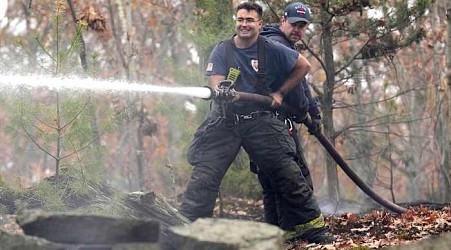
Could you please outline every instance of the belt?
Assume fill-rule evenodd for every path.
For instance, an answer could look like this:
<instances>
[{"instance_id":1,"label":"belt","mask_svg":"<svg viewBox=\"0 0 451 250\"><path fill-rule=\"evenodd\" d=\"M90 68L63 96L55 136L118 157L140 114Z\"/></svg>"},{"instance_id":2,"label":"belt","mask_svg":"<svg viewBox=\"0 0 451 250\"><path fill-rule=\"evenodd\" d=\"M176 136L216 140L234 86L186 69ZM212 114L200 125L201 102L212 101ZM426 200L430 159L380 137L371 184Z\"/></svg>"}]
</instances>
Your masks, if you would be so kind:
<instances>
[{"instance_id":1,"label":"belt","mask_svg":"<svg viewBox=\"0 0 451 250\"><path fill-rule=\"evenodd\" d=\"M227 118L228 121L234 124L236 124L248 121L253 120L259 117L272 114L272 112L270 111L254 111L247 114L232 114L231 116Z\"/></svg>"}]
</instances>

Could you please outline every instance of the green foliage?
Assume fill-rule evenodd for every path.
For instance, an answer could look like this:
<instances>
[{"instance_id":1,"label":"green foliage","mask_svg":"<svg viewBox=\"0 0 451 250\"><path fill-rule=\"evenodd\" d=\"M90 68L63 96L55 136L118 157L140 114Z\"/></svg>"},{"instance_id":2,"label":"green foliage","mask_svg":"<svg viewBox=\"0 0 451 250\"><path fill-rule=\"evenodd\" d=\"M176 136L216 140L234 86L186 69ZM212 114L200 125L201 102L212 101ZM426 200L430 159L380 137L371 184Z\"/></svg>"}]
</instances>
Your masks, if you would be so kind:
<instances>
[{"instance_id":1,"label":"green foliage","mask_svg":"<svg viewBox=\"0 0 451 250\"><path fill-rule=\"evenodd\" d=\"M53 75L57 75L69 73L75 73L79 67L73 67L79 63L75 53L79 51L81 43L82 25L77 24L74 34L67 32L64 21L66 13L65 10L65 1L61 0L55 1L54 10L52 18L52 32L48 35L45 31L41 37L41 34L33 36L31 44L26 38L17 38L16 42L21 47L33 64L38 66L42 70ZM63 44L63 38L70 38L69 45ZM41 50L36 53L37 49Z\"/></svg>"},{"instance_id":2,"label":"green foliage","mask_svg":"<svg viewBox=\"0 0 451 250\"><path fill-rule=\"evenodd\" d=\"M263 15L263 19L264 23L279 23L280 21L280 17L283 15L285 7L292 1L288 2L280 0L270 1L272 2L268 4L270 5L262 4L264 10Z\"/></svg>"},{"instance_id":3,"label":"green foliage","mask_svg":"<svg viewBox=\"0 0 451 250\"><path fill-rule=\"evenodd\" d=\"M92 204L88 206L79 208L74 211L77 212L95 215L118 216L122 216L120 217L126 216L126 213L130 213L130 210L125 207L121 204L124 199L125 195L121 193L115 193L109 197L104 200L98 200Z\"/></svg>"},{"instance_id":4,"label":"green foliage","mask_svg":"<svg viewBox=\"0 0 451 250\"><path fill-rule=\"evenodd\" d=\"M419 0L414 2L415 6L413 8L413 12L416 12L418 16L423 16L429 7L434 3L435 3L435 0Z\"/></svg>"},{"instance_id":5,"label":"green foliage","mask_svg":"<svg viewBox=\"0 0 451 250\"><path fill-rule=\"evenodd\" d=\"M0 214L14 213L15 202L16 198L20 195L20 190L15 188L11 185L2 180L1 175L0 178Z\"/></svg>"},{"instance_id":6,"label":"green foliage","mask_svg":"<svg viewBox=\"0 0 451 250\"><path fill-rule=\"evenodd\" d=\"M80 196L93 195L92 191L97 188L100 189L106 183L104 171L105 173L105 169L101 161L98 165L93 163L89 164L84 162L81 160L66 170L70 177L69 187L74 196ZM95 150L90 150L89 153L95 154ZM89 154L86 158L90 159L96 156L91 157Z\"/></svg>"},{"instance_id":7,"label":"green foliage","mask_svg":"<svg viewBox=\"0 0 451 250\"><path fill-rule=\"evenodd\" d=\"M19 134L33 143L37 149L50 156L55 160L57 174L62 166L78 165L97 170L92 176L98 177L101 171L97 168L102 165L102 148L98 142L98 131L94 131L92 122L96 115L94 109L97 105L96 100L88 94L73 92L69 93L46 91L42 97L37 97L36 90L29 90L24 88L19 90L18 95L11 97L12 101L8 106L11 111L8 119L9 123L7 128L8 132L16 135ZM18 42L33 61L46 71L56 75L76 72L79 67L73 67L79 63L76 53L80 48L82 26L78 23L74 34L62 31L66 29L64 21L65 9L65 1L56 0L52 20L52 37L35 37L34 42L43 53L31 54L23 38ZM116 117L106 116L108 118L100 120L101 124L94 124L106 131L110 131L115 128ZM69 38L69 46L63 43Z\"/></svg>"},{"instance_id":8,"label":"green foliage","mask_svg":"<svg viewBox=\"0 0 451 250\"><path fill-rule=\"evenodd\" d=\"M232 195L238 197L250 198L255 200L261 199L262 191L260 184L255 174L250 171L250 162L247 154L242 150L241 150L231 167L228 171L222 183L221 191L225 194Z\"/></svg>"},{"instance_id":9,"label":"green foliage","mask_svg":"<svg viewBox=\"0 0 451 250\"><path fill-rule=\"evenodd\" d=\"M233 19L234 11L232 1L228 0L227 1L205 0L196 0L196 7L192 23L188 23L182 27L185 35L194 43L201 59L206 58L212 49L214 44L231 36L234 32L234 23ZM199 66L204 67L202 61Z\"/></svg>"},{"instance_id":10,"label":"green foliage","mask_svg":"<svg viewBox=\"0 0 451 250\"><path fill-rule=\"evenodd\" d=\"M193 137L195 130L201 123L209 109L209 102L201 99L175 95L154 96L154 105L149 113L154 117L164 117L168 119L168 128L170 132L167 136L170 159L165 158L158 160L154 160L151 164L153 169L162 175L162 182L165 187L170 187L172 196L175 183L185 183L188 176L192 168L186 160L185 154ZM177 84L175 87L184 86L206 86L204 72L195 67L181 67L174 69L174 77ZM197 109L193 111L186 108L185 105L191 105ZM167 167L170 162L171 168Z\"/></svg>"},{"instance_id":11,"label":"green foliage","mask_svg":"<svg viewBox=\"0 0 451 250\"><path fill-rule=\"evenodd\" d=\"M46 181L41 182L35 187L33 195L30 199L34 203L38 202L43 210L48 211L67 211L66 203L64 199L65 189L62 189L58 186Z\"/></svg>"},{"instance_id":12,"label":"green foliage","mask_svg":"<svg viewBox=\"0 0 451 250\"><path fill-rule=\"evenodd\" d=\"M8 210L6 206L2 204L0 204L0 214L7 214L8 212Z\"/></svg>"},{"instance_id":13,"label":"green foliage","mask_svg":"<svg viewBox=\"0 0 451 250\"><path fill-rule=\"evenodd\" d=\"M87 105L92 98L79 96L72 94L65 94L49 95L50 103L36 102L30 92L23 91L20 96L14 99L11 107L13 115L10 118L11 123L9 128L15 127L20 128L25 137L33 141L43 150L54 157L64 157L72 153L79 151L83 148L92 143L94 139L90 125L90 121L91 117L85 114ZM57 149L55 144L58 140L62 149L62 155L58 155L56 151ZM64 102L58 101L62 99L66 100Z\"/></svg>"},{"instance_id":14,"label":"green foliage","mask_svg":"<svg viewBox=\"0 0 451 250\"><path fill-rule=\"evenodd\" d=\"M40 182L36 185L30 188L16 192L15 206L17 211L34 208L38 208L47 211L67 211L76 208L81 208L91 204L98 196L103 197L103 196L99 194L105 185L105 181L102 174L98 171L103 168L98 168L91 166L86 166L82 168L71 166L71 168L63 168L58 179L54 176L46 179Z\"/></svg>"}]
</instances>

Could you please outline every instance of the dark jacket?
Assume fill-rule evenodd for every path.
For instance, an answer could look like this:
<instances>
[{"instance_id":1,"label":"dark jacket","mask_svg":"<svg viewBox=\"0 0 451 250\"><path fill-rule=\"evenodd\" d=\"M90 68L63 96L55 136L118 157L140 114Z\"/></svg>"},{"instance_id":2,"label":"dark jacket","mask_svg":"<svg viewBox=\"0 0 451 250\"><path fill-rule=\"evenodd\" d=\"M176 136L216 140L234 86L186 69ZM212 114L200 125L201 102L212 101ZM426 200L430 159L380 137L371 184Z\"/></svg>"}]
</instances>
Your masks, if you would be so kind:
<instances>
[{"instance_id":1,"label":"dark jacket","mask_svg":"<svg viewBox=\"0 0 451 250\"><path fill-rule=\"evenodd\" d=\"M317 117L320 113L318 106L316 102L313 98L309 87L305 77L302 82L299 86L299 88L296 88L290 92L294 92L287 95L287 101L291 106L293 105L289 102L293 102L297 101L302 103L298 104L301 106L307 104L301 99L306 97L308 101L307 106L309 107L305 110L310 114L311 117ZM261 35L272 40L279 42L290 48L295 49L294 43L290 41L280 29L278 24L269 24L264 26L260 34ZM292 96L296 93L300 96L296 97Z\"/></svg>"}]
</instances>

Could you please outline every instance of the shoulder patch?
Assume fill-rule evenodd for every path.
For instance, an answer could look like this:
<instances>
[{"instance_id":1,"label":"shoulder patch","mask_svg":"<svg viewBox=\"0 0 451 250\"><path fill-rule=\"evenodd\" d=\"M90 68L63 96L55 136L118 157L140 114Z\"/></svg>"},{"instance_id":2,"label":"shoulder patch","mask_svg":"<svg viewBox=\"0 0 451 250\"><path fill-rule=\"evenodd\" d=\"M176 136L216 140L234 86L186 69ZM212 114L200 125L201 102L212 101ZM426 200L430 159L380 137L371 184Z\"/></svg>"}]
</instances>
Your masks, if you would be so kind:
<instances>
[{"instance_id":1,"label":"shoulder patch","mask_svg":"<svg viewBox=\"0 0 451 250\"><path fill-rule=\"evenodd\" d=\"M206 71L212 71L213 69L213 63L208 63L207 66Z\"/></svg>"}]
</instances>

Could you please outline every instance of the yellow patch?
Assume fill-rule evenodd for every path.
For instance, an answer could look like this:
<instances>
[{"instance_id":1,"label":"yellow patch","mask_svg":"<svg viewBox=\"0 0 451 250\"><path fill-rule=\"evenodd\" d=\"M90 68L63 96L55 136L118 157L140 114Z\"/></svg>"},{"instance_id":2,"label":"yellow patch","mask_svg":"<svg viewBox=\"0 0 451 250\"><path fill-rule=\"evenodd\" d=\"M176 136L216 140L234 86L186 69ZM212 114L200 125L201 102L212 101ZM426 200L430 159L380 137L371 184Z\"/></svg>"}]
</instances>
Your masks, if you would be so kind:
<instances>
[{"instance_id":1,"label":"yellow patch","mask_svg":"<svg viewBox=\"0 0 451 250\"><path fill-rule=\"evenodd\" d=\"M229 71L227 78L229 80L233 80L231 81L236 82L237 79L240 74L240 70L234 68L230 68Z\"/></svg>"}]
</instances>

